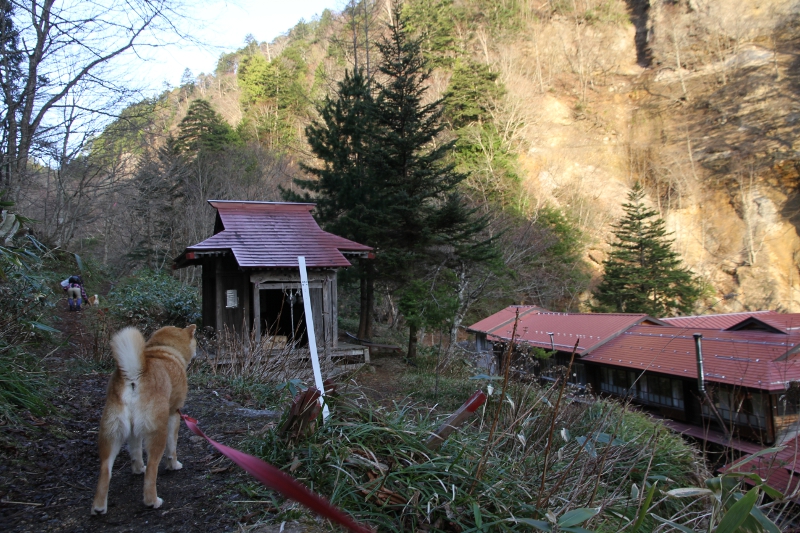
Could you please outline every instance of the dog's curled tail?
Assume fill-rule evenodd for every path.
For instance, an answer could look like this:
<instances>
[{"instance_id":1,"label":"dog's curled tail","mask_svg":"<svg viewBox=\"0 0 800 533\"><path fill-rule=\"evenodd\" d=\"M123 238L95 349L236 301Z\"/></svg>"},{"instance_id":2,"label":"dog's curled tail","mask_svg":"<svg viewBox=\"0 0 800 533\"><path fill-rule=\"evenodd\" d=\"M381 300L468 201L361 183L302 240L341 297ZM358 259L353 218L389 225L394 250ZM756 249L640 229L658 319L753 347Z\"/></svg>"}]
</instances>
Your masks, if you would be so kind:
<instances>
[{"instance_id":1,"label":"dog's curled tail","mask_svg":"<svg viewBox=\"0 0 800 533\"><path fill-rule=\"evenodd\" d=\"M134 381L138 380L143 368L144 360L144 355L145 339L139 330L133 327L129 327L120 331L113 336L111 340L112 353L119 369L126 378Z\"/></svg>"}]
</instances>

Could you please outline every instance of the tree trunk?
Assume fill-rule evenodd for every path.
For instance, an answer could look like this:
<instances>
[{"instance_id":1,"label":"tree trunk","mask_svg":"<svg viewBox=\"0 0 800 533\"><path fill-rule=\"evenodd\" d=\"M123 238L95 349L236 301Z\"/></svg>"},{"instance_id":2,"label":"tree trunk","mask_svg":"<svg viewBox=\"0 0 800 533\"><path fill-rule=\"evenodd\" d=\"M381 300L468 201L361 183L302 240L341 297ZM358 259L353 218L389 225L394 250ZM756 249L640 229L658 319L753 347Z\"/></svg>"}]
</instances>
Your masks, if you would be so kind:
<instances>
[{"instance_id":1,"label":"tree trunk","mask_svg":"<svg viewBox=\"0 0 800 533\"><path fill-rule=\"evenodd\" d=\"M414 325L409 325L409 341L408 348L407 357L412 360L416 358L417 346L418 339L417 336L418 332L418 328Z\"/></svg>"}]
</instances>

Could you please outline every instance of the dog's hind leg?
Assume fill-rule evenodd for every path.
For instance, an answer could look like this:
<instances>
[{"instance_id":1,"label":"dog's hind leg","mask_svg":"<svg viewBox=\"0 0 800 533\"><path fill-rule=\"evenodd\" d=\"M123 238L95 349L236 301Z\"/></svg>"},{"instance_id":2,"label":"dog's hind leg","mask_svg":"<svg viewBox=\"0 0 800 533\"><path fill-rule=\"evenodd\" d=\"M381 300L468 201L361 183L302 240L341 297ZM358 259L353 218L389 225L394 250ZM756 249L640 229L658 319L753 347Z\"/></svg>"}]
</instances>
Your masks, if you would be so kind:
<instances>
[{"instance_id":1,"label":"dog's hind leg","mask_svg":"<svg viewBox=\"0 0 800 533\"><path fill-rule=\"evenodd\" d=\"M128 447L132 463L131 465L133 474L140 474L144 473L144 465L142 447L142 436L136 434L133 430L128 439Z\"/></svg>"},{"instance_id":2,"label":"dog's hind leg","mask_svg":"<svg viewBox=\"0 0 800 533\"><path fill-rule=\"evenodd\" d=\"M102 422L99 434L99 452L101 461L99 478L92 506L91 514L105 514L107 510L107 499L110 480L114 462L119 451L125 439L124 435L117 431L104 431Z\"/></svg>"},{"instance_id":3,"label":"dog's hind leg","mask_svg":"<svg viewBox=\"0 0 800 533\"><path fill-rule=\"evenodd\" d=\"M167 457L167 468L170 470L178 470L182 468L182 464L177 459L177 441L180 424L180 415L176 412L170 415L167 433L166 451Z\"/></svg>"},{"instance_id":4,"label":"dog's hind leg","mask_svg":"<svg viewBox=\"0 0 800 533\"><path fill-rule=\"evenodd\" d=\"M145 472L144 485L144 495L143 500L145 505L154 508L158 508L162 505L163 500L157 496L157 490L156 486L159 464L163 456L165 450L167 439L167 419L162 422L156 424L157 429L149 433L145 438L145 443L147 447L148 460ZM165 413L164 418L169 417Z\"/></svg>"}]
</instances>

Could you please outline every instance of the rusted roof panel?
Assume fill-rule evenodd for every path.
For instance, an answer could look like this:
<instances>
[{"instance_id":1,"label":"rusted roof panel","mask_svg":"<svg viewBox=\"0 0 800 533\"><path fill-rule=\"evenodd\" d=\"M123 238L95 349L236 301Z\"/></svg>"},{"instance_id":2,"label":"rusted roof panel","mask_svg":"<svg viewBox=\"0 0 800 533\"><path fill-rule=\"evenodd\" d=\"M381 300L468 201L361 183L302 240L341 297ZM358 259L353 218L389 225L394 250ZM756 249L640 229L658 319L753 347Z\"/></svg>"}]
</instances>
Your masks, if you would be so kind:
<instances>
[{"instance_id":1,"label":"rusted roof panel","mask_svg":"<svg viewBox=\"0 0 800 533\"><path fill-rule=\"evenodd\" d=\"M559 351L572 351L576 341L580 341L576 353L582 354L601 345L630 327L646 320L657 321L644 314L604 314L558 313L545 311L533 306L511 306L467 328L469 331L486 333L489 339L504 340L511 340L517 308L521 311L517 332L517 341L547 349L551 349L551 339L549 333L553 333L552 345Z\"/></svg>"},{"instance_id":2,"label":"rusted roof panel","mask_svg":"<svg viewBox=\"0 0 800 533\"><path fill-rule=\"evenodd\" d=\"M795 355L777 360L800 345L800 332L792 332L787 335L753 331L706 331L703 332L702 346L706 381L773 391L783 391L787 382L800 380L800 356ZM583 357L584 361L661 373L693 379L697 379L697 369L693 330L645 326L634 326L624 333Z\"/></svg>"},{"instance_id":3,"label":"rusted roof panel","mask_svg":"<svg viewBox=\"0 0 800 533\"><path fill-rule=\"evenodd\" d=\"M778 330L788 333L792 331L800 331L800 314L794 313L787 314L779 313L770 313L772 314L760 315L753 317L753 321L759 321Z\"/></svg>"},{"instance_id":4,"label":"rusted roof panel","mask_svg":"<svg viewBox=\"0 0 800 533\"><path fill-rule=\"evenodd\" d=\"M520 316L524 316L527 314L539 312L547 312L546 310L537 306L512 305L466 328L468 331L486 333L493 329L509 323L513 326L517 310L519 310Z\"/></svg>"},{"instance_id":5,"label":"rusted roof panel","mask_svg":"<svg viewBox=\"0 0 800 533\"><path fill-rule=\"evenodd\" d=\"M743 457L740 461L751 458L734 470L739 472L757 473L771 487L787 495L793 494L791 499L797 503L800 499L796 492L800 485L800 446L800 439L794 438L783 444L784 449L776 453L769 453L753 458L749 456ZM723 472L729 471L734 464L724 466L721 470ZM745 478L744 481L752 484L751 480Z\"/></svg>"},{"instance_id":6,"label":"rusted roof panel","mask_svg":"<svg viewBox=\"0 0 800 533\"><path fill-rule=\"evenodd\" d=\"M345 258L342 252L370 252L372 248L324 231L319 227L310 212L314 204L266 202L224 201L210 200L210 204L217 210L224 230L197 244L188 247L187 251L195 252L231 250L240 266L246 268L297 268L297 256L305 256L307 267L312 268L333 268L350 266L350 262Z\"/></svg>"},{"instance_id":7,"label":"rusted roof panel","mask_svg":"<svg viewBox=\"0 0 800 533\"><path fill-rule=\"evenodd\" d=\"M676 327L687 327L697 329L714 329L721 330L729 328L743 321L755 316L762 320L768 315L773 314L778 314L774 311L769 310L765 311L745 312L723 314L677 317L663 318L662 320L667 323Z\"/></svg>"}]
</instances>

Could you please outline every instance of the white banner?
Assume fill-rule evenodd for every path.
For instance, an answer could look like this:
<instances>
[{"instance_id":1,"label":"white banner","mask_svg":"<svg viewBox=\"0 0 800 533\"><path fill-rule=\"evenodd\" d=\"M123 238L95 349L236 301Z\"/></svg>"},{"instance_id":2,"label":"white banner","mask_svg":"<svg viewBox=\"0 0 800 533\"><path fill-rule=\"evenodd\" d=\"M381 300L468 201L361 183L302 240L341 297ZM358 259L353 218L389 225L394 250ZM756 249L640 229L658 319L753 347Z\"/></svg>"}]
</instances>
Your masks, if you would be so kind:
<instances>
[{"instance_id":1,"label":"white banner","mask_svg":"<svg viewBox=\"0 0 800 533\"><path fill-rule=\"evenodd\" d=\"M311 299L305 260L305 256L298 256L298 262L299 266L307 332L310 354L315 382L317 389L321 392L322 396L320 400L323 406L323 420L327 419L329 415L329 410L327 405L324 400L325 392L321 372L317 349L312 310Z\"/></svg>"}]
</instances>

